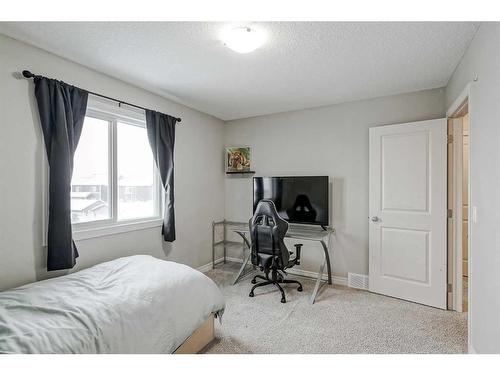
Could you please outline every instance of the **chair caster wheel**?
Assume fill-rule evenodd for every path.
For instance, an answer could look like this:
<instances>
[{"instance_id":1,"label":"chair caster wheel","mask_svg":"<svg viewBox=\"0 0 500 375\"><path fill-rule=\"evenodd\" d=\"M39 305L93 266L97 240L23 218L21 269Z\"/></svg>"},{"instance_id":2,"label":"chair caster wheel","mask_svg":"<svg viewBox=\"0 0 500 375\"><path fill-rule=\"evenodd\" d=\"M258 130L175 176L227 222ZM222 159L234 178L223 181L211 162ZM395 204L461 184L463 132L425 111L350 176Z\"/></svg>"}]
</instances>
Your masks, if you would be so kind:
<instances>
[{"instance_id":1,"label":"chair caster wheel","mask_svg":"<svg viewBox=\"0 0 500 375\"><path fill-rule=\"evenodd\" d=\"M303 290L302 286L299 286L297 289L297 291L302 292Z\"/></svg>"},{"instance_id":2,"label":"chair caster wheel","mask_svg":"<svg viewBox=\"0 0 500 375\"><path fill-rule=\"evenodd\" d=\"M284 298L282 298L281 301L281 303L286 303L286 299Z\"/></svg>"},{"instance_id":3,"label":"chair caster wheel","mask_svg":"<svg viewBox=\"0 0 500 375\"><path fill-rule=\"evenodd\" d=\"M250 292L249 295L249 297L254 297L254 293L252 292Z\"/></svg>"},{"instance_id":4,"label":"chair caster wheel","mask_svg":"<svg viewBox=\"0 0 500 375\"><path fill-rule=\"evenodd\" d=\"M252 284L256 284L257 282L254 278L251 282Z\"/></svg>"}]
</instances>

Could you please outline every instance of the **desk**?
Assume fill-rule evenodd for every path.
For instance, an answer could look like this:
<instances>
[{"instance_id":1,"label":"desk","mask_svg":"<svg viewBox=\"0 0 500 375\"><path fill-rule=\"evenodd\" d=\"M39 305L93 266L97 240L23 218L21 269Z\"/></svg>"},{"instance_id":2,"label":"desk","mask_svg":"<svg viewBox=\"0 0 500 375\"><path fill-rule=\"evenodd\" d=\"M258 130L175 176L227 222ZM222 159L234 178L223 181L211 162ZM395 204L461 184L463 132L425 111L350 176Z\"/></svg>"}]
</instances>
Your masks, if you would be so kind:
<instances>
[{"instance_id":1,"label":"desk","mask_svg":"<svg viewBox=\"0 0 500 375\"><path fill-rule=\"evenodd\" d=\"M321 242L324 253L324 260L319 269L315 286L310 298L310 303L314 304L318 292L320 288L325 268L326 266L328 279L327 283L331 285L332 283L332 275L330 258L329 253L329 246L331 234L336 231L332 228L327 228L326 230L313 228L298 228L290 226L285 237L294 239ZM242 248L243 254L243 263L239 271L234 280L233 284L237 283L240 278L244 275L245 269L249 262L251 257L251 247L248 223L232 223L228 224L228 229L239 235L243 239L244 245ZM248 251L248 256L244 253Z\"/></svg>"}]
</instances>

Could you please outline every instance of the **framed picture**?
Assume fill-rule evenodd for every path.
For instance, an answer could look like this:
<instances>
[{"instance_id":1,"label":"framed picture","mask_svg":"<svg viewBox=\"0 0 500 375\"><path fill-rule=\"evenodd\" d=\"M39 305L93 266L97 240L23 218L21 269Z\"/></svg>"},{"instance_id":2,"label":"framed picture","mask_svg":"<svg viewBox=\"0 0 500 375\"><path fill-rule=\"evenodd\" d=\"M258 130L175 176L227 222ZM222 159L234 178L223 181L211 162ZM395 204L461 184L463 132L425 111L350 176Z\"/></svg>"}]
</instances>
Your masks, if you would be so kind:
<instances>
[{"instance_id":1,"label":"framed picture","mask_svg":"<svg viewBox=\"0 0 500 375\"><path fill-rule=\"evenodd\" d=\"M229 173L234 172L246 172L251 171L251 147L225 147L225 171Z\"/></svg>"}]
</instances>

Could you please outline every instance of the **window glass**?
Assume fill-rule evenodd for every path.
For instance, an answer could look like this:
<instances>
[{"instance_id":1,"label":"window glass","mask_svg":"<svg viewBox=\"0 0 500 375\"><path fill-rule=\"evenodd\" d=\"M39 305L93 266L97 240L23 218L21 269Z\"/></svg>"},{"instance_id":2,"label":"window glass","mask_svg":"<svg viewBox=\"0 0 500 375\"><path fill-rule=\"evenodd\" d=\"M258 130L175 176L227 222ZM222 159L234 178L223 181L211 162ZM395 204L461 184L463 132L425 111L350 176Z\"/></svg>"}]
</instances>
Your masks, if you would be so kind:
<instances>
[{"instance_id":1,"label":"window glass","mask_svg":"<svg viewBox=\"0 0 500 375\"><path fill-rule=\"evenodd\" d=\"M155 183L154 162L145 127L119 122L117 124L117 173L118 195L117 210L118 220L126 220L158 216L157 207L157 191L155 188Z\"/></svg>"},{"instance_id":2,"label":"window glass","mask_svg":"<svg viewBox=\"0 0 500 375\"><path fill-rule=\"evenodd\" d=\"M74 166L71 187L71 208L72 222L77 223L108 219L110 218L109 157L109 122L107 121L90 117L85 117L82 133L74 156Z\"/></svg>"}]
</instances>

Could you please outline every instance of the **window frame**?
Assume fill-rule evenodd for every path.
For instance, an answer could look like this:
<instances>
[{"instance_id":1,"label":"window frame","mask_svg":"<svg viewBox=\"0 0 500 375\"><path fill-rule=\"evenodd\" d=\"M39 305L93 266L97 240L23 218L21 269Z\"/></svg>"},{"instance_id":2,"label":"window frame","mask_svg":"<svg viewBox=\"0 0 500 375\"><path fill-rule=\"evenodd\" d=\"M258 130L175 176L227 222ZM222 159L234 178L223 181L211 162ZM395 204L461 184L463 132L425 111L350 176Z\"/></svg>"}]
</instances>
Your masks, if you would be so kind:
<instances>
[{"instance_id":1,"label":"window frame","mask_svg":"<svg viewBox=\"0 0 500 375\"><path fill-rule=\"evenodd\" d=\"M158 168L153 164L153 206L155 210L154 216L118 220L118 178L117 174L118 158L117 146L118 134L117 128L119 123L140 127L146 129L145 116L144 111L132 109L113 102L90 95L85 116L90 117L108 122L108 201L109 218L77 223L72 223L73 239L76 241L156 227L160 227L164 221L162 215L164 204L164 195ZM46 199L44 211L44 222L48 225L48 183L43 183L46 190ZM48 226L44 224L44 245L46 245L46 237ZM48 182L48 164L45 156L46 170L45 178Z\"/></svg>"}]
</instances>

